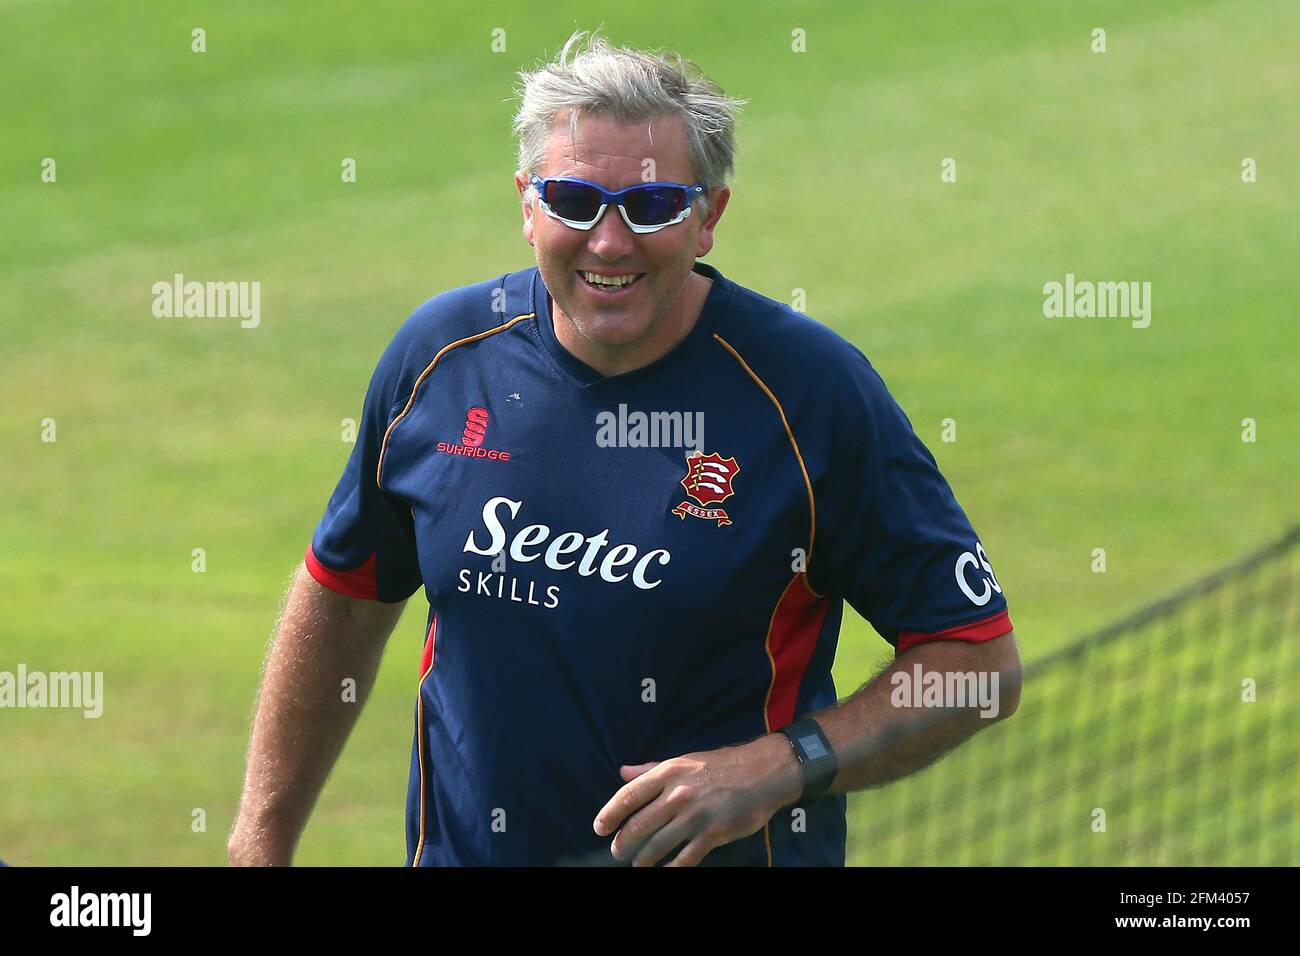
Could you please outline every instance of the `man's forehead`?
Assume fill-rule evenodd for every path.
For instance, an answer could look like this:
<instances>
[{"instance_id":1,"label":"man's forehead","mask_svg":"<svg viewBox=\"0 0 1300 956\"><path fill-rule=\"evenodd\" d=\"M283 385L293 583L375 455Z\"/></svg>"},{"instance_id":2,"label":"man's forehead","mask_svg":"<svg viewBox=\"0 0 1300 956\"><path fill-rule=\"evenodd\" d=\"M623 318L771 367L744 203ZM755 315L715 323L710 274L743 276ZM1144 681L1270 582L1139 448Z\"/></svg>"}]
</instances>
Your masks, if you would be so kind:
<instances>
[{"instance_id":1,"label":"man's forehead","mask_svg":"<svg viewBox=\"0 0 1300 956\"><path fill-rule=\"evenodd\" d=\"M571 120L569 113L557 117L551 131L547 152L549 175L564 175L582 170L601 169L630 172L635 179L641 179L644 161L653 160L656 167L653 178L664 179L670 175L689 176L690 165L684 123L679 117L657 116L638 123L622 123L609 116L577 112ZM570 123L576 124L576 136Z\"/></svg>"}]
</instances>

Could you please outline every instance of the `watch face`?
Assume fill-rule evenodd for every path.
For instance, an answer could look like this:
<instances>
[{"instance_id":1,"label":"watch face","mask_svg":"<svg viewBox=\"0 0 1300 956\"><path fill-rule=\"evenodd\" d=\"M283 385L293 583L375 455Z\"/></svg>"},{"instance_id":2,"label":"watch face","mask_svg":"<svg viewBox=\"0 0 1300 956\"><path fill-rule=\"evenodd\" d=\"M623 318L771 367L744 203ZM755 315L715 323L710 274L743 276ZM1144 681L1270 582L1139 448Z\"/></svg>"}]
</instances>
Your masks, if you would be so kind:
<instances>
[{"instance_id":1,"label":"watch face","mask_svg":"<svg viewBox=\"0 0 1300 956\"><path fill-rule=\"evenodd\" d=\"M810 734L799 738L802 747L810 760L817 760L827 755L827 751L822 745L818 736Z\"/></svg>"}]
</instances>

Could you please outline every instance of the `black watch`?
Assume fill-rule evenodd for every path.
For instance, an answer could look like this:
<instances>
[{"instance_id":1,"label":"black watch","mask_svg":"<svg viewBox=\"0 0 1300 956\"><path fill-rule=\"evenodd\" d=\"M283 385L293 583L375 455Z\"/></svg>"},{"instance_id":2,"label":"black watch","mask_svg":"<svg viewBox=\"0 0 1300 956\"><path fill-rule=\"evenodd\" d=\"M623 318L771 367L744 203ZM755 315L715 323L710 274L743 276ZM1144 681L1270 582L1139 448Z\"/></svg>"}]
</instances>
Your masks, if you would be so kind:
<instances>
[{"instance_id":1,"label":"black watch","mask_svg":"<svg viewBox=\"0 0 1300 956\"><path fill-rule=\"evenodd\" d=\"M801 800L821 795L829 788L838 771L838 761L820 725L813 718L804 718L781 728L780 732L787 736L800 763L804 785Z\"/></svg>"}]
</instances>

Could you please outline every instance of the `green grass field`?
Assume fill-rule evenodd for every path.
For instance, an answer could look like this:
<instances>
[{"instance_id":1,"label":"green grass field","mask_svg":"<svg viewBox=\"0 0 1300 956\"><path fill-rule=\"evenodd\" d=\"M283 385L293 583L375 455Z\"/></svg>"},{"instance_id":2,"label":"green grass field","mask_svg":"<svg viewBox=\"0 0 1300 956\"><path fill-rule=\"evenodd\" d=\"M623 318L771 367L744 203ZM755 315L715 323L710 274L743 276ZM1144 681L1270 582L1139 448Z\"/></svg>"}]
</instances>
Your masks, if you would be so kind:
<instances>
[{"instance_id":1,"label":"green grass field","mask_svg":"<svg viewBox=\"0 0 1300 956\"><path fill-rule=\"evenodd\" d=\"M435 292L532 264L520 230L509 125L514 71L554 52L572 29L603 25L617 43L681 48L734 95L747 97L733 197L709 260L732 279L782 301L805 289L808 312L859 344L880 370L952 483L993 558L1029 661L1276 535L1295 513L1298 292L1300 8L1284 0L1068 3L660 3L627 8L585 3L369 3L193 5L0 0L0 323L0 479L6 490L0 529L0 670L103 670L108 701L99 721L65 711L0 711L0 857L14 864L219 864L238 797L250 705L281 595L348 454L339 422L356 415L375 359L411 308ZM393 638L375 692L304 836L299 863L395 864L403 859L402 815L423 613L412 607ZM151 285L175 274L262 282L262 323L153 317ZM1042 286L1073 272L1081 279L1152 282L1152 322L1044 318ZM836 673L843 694L865 680L891 651L862 621L846 621ZM957 183L939 181L944 157L957 159ZM343 157L357 160L357 183L340 182ZM207 30L207 53L191 53L192 28ZM1090 571L1094 547L1107 550L1107 573ZM207 573L191 572L192 549L206 549ZM1095 27L1107 30L1107 53L1090 51ZM806 30L807 53L791 52L792 29ZM940 442L943 419L956 419L957 442ZM41 182L43 158L57 161L57 182ZM1257 161L1258 181L1242 182L1242 159ZM1258 441L1242 442L1242 419L1257 421ZM506 30L507 52L491 52L493 29ZM42 420L53 418L58 441L42 442ZM206 832L192 832L193 810L206 811Z\"/></svg>"}]
</instances>

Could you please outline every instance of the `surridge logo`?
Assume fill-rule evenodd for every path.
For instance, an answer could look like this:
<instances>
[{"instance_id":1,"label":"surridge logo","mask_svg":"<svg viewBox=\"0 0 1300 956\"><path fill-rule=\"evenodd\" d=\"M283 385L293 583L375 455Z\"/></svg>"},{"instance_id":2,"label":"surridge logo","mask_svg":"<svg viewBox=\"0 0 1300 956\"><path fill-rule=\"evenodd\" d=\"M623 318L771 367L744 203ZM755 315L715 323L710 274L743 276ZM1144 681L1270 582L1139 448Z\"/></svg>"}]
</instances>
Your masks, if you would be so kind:
<instances>
[{"instance_id":1,"label":"surridge logo","mask_svg":"<svg viewBox=\"0 0 1300 956\"><path fill-rule=\"evenodd\" d=\"M437 451L442 453L474 458L485 458L495 460L510 461L511 452L482 448L490 418L488 409L475 405L467 411L465 423L460 443L439 442L436 447Z\"/></svg>"},{"instance_id":2,"label":"surridge logo","mask_svg":"<svg viewBox=\"0 0 1300 956\"><path fill-rule=\"evenodd\" d=\"M687 514L707 520L716 520L719 527L734 523L724 509L708 507L723 501L735 494L732 482L741 469L735 457L722 458L718 453L703 454L697 450L686 456L687 475L679 481L686 490L688 496L698 502L698 507L685 500L673 508L671 513L684 520Z\"/></svg>"},{"instance_id":3,"label":"surridge logo","mask_svg":"<svg viewBox=\"0 0 1300 956\"><path fill-rule=\"evenodd\" d=\"M489 414L485 408L475 406L468 410L466 423L462 439L464 445L475 447L481 446L486 434L486 427L489 421Z\"/></svg>"}]
</instances>

